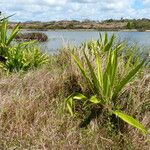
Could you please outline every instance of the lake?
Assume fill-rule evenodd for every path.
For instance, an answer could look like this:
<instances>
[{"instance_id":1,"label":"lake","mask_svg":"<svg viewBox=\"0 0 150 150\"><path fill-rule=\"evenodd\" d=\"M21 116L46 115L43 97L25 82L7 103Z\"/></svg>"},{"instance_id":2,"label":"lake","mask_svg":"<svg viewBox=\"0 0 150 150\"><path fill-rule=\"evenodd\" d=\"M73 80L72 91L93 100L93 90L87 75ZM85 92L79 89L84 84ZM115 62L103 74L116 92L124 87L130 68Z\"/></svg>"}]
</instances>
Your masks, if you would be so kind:
<instances>
[{"instance_id":1,"label":"lake","mask_svg":"<svg viewBox=\"0 0 150 150\"><path fill-rule=\"evenodd\" d=\"M83 31L73 30L75 31L67 30L45 31L22 30L21 32L41 32L45 33L48 37L48 41L40 44L44 50L50 53L54 53L58 51L57 50L63 46L68 45L75 45L79 46L82 42L91 40L92 39L98 39L100 33L104 34L106 32L96 31ZM145 51L149 51L150 43L150 32L138 32L122 31L116 32L112 31L111 33L109 30L108 34L110 35L115 34L117 38L119 41L126 40L130 43L128 44L137 44L141 46L142 47L144 46L145 48L146 46Z\"/></svg>"}]
</instances>

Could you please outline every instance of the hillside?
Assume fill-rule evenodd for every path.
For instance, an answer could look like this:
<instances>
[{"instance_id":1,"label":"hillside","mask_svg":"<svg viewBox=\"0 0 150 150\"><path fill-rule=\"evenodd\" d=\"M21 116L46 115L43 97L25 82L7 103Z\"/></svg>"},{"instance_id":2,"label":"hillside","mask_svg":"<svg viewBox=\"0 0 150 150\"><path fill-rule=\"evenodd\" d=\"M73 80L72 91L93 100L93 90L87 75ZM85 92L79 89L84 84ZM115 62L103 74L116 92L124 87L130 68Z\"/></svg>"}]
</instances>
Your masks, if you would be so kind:
<instances>
[{"instance_id":1,"label":"hillside","mask_svg":"<svg viewBox=\"0 0 150 150\"><path fill-rule=\"evenodd\" d=\"M139 19L135 20L124 19L118 20L108 19L110 20L100 21L94 21L88 20L80 21L74 20L70 21L64 20L60 21L42 22L37 21L35 22L32 21L26 22L21 23L21 28L26 29L38 29L42 30L53 29L88 29L105 30L115 30L132 29L136 29L140 31L150 30L150 19ZM10 28L11 28L17 24L16 22L10 22Z\"/></svg>"}]
</instances>

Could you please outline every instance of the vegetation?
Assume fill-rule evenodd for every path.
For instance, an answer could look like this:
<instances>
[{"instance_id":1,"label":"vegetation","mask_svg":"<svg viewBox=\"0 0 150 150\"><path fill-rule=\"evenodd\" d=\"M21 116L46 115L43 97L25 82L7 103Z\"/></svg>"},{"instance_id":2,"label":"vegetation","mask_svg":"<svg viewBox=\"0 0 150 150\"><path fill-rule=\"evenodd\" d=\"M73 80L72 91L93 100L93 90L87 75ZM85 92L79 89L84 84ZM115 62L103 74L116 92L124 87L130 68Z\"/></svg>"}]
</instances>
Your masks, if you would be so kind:
<instances>
[{"instance_id":1,"label":"vegetation","mask_svg":"<svg viewBox=\"0 0 150 150\"><path fill-rule=\"evenodd\" d=\"M134 20L132 21L128 21L127 26L128 29L136 29L140 31L142 31L149 30L150 28L150 21L148 20L144 20L140 21L138 20Z\"/></svg>"},{"instance_id":2,"label":"vegetation","mask_svg":"<svg viewBox=\"0 0 150 150\"><path fill-rule=\"evenodd\" d=\"M81 48L62 48L58 54L48 56L40 51L40 49L35 46L34 42L13 43L13 41L19 30L19 24L14 28L10 36L7 36L7 20L1 21L0 36L0 54L1 58L0 81L0 149L89 149L100 149L104 150L109 149L115 150L123 149L136 150L141 149L145 150L149 149L149 138L147 133L150 128L150 90L149 86L150 80L150 69L141 58L134 55L134 50L128 47L123 43L117 43L114 35L109 39L106 33L105 37L101 37L96 41L91 41L82 44ZM66 111L66 103L70 112L74 117L71 118ZM141 131L146 134L141 134L137 129ZM87 127L85 128L78 128L78 123L80 127ZM133 128L129 125L131 125L137 128ZM127 125L122 120L128 123ZM6 70L9 72L7 75ZM19 71L25 71L22 73Z\"/></svg>"},{"instance_id":3,"label":"vegetation","mask_svg":"<svg viewBox=\"0 0 150 150\"><path fill-rule=\"evenodd\" d=\"M1 128L0 133L1 137L0 144L1 149L10 149L15 147L17 149L52 149L50 148L59 149L90 149L103 149L101 150L110 149L128 149L135 150L142 149L146 150L149 149L149 144L146 136L141 135L137 130L125 124L121 131L116 132L116 130L113 126L112 117L106 116L107 112L104 108L100 116L92 120L90 124L84 129L80 129L77 127L81 120L87 116L87 108L85 111L79 104L83 101L76 101L76 102L75 117L71 118L67 112L63 113L62 109L65 97L68 96L73 92L82 93L90 96L92 93L88 85L86 84L68 51L64 49L59 54L52 56L51 63L47 64L47 66L35 70L31 70L21 75L16 73L7 76L1 71L0 86L1 99L0 104L0 112ZM150 75L149 68L144 67L141 73L137 74L135 80L129 83L120 94L118 98L119 100L121 110L137 118L148 130L150 127L149 116L150 108L149 89ZM123 69L119 68L118 70L120 74L124 75ZM85 57L80 54L80 58ZM80 53L80 51L75 51L76 53ZM118 125L121 126L121 121Z\"/></svg>"},{"instance_id":4,"label":"vegetation","mask_svg":"<svg viewBox=\"0 0 150 150\"><path fill-rule=\"evenodd\" d=\"M42 53L39 48L36 47L31 44L35 41L20 43L15 44L15 43L12 44L13 41L17 35L17 34L19 30L19 24L15 26L10 35L11 36L7 36L8 25L8 21L5 19L4 19L1 24L0 31L0 56L1 58L0 67L7 71L11 72L16 71L26 71L32 68L38 67L48 62L48 55Z\"/></svg>"},{"instance_id":5,"label":"vegetation","mask_svg":"<svg viewBox=\"0 0 150 150\"><path fill-rule=\"evenodd\" d=\"M15 39L18 41L25 41L36 40L40 42L44 42L48 40L48 39L47 35L43 33L33 32L31 33L20 33L15 36Z\"/></svg>"},{"instance_id":6,"label":"vegetation","mask_svg":"<svg viewBox=\"0 0 150 150\"><path fill-rule=\"evenodd\" d=\"M116 45L113 49L113 45L115 37L114 34L111 38L109 42L108 37L106 33L104 38L103 40L102 35L100 35L100 40L97 41L97 43L92 43L90 51L91 51L90 55L89 56L85 50L87 50L84 46L83 51L83 53L86 64L86 66L83 66L81 62L75 54L71 52L71 54L74 60L78 66L82 74L89 86L89 90L90 88L93 94L89 97L88 97L80 93L74 93L66 99L67 107L73 117L73 108L75 108L75 104L74 100L79 100L84 101L82 108L83 107L88 108L88 106L91 111L90 114L80 125L80 127L85 127L89 124L92 119L99 116L103 109L105 109L111 116L115 115L123 120L129 124L139 129L144 133L147 133L146 129L137 121L130 116L127 115L122 112L121 113L120 107L119 96L121 92L124 87L135 75L143 65L144 61L137 63L137 59L133 67L129 67L124 64L129 64L130 66L130 59L132 56L126 61L120 60L123 59L121 56L118 56L119 50L120 52L123 46L122 44ZM118 62L121 63L122 61L122 71L127 73L125 74L127 75L121 76L119 71L118 70L118 66L119 68ZM106 53L106 59L105 64L103 64L101 58L105 59L105 54L102 53ZM89 60L93 56L92 60L95 60L96 65L92 66L93 62ZM113 122L116 118L116 121L120 119L113 117ZM104 69L101 67L105 65ZM85 69L87 65L88 71L87 70L87 69ZM103 56L102 58L100 57Z\"/></svg>"},{"instance_id":7,"label":"vegetation","mask_svg":"<svg viewBox=\"0 0 150 150\"><path fill-rule=\"evenodd\" d=\"M127 29L135 29L135 23L133 22L128 21L127 25Z\"/></svg>"},{"instance_id":8,"label":"vegetation","mask_svg":"<svg viewBox=\"0 0 150 150\"><path fill-rule=\"evenodd\" d=\"M60 29L88 29L105 30L116 30L133 29L139 30L141 31L150 30L150 20L148 19L129 19L125 19L121 18L120 20L116 20L110 19L106 20L99 22L101 21L93 21L89 20L79 21L74 20L70 21L64 20L60 21L42 22L29 22L21 23L21 28L28 29L44 30L53 29L51 30ZM17 23L10 23L10 27L15 26L13 25Z\"/></svg>"}]
</instances>

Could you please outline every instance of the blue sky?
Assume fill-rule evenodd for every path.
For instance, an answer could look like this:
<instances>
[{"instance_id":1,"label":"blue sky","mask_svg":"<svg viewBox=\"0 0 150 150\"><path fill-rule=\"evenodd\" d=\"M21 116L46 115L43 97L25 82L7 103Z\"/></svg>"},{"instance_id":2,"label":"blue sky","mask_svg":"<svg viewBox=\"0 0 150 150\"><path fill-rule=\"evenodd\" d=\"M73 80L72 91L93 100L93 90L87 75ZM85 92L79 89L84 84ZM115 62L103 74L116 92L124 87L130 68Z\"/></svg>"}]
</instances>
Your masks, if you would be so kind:
<instances>
[{"instance_id":1,"label":"blue sky","mask_svg":"<svg viewBox=\"0 0 150 150\"><path fill-rule=\"evenodd\" d=\"M0 0L0 11L4 13L2 14L9 15L14 14L16 15L11 18L12 21L42 21L63 20L73 20L71 19L80 20L88 19L97 20L103 20L113 18L113 19L128 18L150 18L150 0Z\"/></svg>"}]
</instances>

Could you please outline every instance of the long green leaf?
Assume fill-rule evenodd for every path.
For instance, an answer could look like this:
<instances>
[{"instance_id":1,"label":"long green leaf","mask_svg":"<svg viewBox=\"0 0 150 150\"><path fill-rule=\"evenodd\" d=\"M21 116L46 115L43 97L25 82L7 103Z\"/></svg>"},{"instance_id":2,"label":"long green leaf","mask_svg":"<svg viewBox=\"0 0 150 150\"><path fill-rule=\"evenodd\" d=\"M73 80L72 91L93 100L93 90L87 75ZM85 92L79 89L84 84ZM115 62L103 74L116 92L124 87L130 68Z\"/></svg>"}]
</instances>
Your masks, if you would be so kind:
<instances>
[{"instance_id":1,"label":"long green leaf","mask_svg":"<svg viewBox=\"0 0 150 150\"><path fill-rule=\"evenodd\" d=\"M69 113L70 111L71 116L73 116L74 115L73 110L74 104L74 100L83 100L87 99L87 97L80 93L74 93L72 94L65 99L65 102L67 106Z\"/></svg>"},{"instance_id":2,"label":"long green leaf","mask_svg":"<svg viewBox=\"0 0 150 150\"><path fill-rule=\"evenodd\" d=\"M2 23L1 30L1 42L4 44L6 44L7 34L7 28L8 22L5 18Z\"/></svg>"},{"instance_id":3,"label":"long green leaf","mask_svg":"<svg viewBox=\"0 0 150 150\"><path fill-rule=\"evenodd\" d=\"M103 34L99 33L99 39L101 43L102 41L102 35Z\"/></svg>"},{"instance_id":4,"label":"long green leaf","mask_svg":"<svg viewBox=\"0 0 150 150\"><path fill-rule=\"evenodd\" d=\"M10 15L1 19L0 20L1 21L5 20L15 15L16 14L11 14L13 15Z\"/></svg>"},{"instance_id":5,"label":"long green leaf","mask_svg":"<svg viewBox=\"0 0 150 150\"><path fill-rule=\"evenodd\" d=\"M98 96L95 95L93 96L88 100L91 102L95 104L98 104L102 102L96 97Z\"/></svg>"},{"instance_id":6,"label":"long green leaf","mask_svg":"<svg viewBox=\"0 0 150 150\"><path fill-rule=\"evenodd\" d=\"M99 82L94 71L93 67L90 62L84 50L84 55L89 69L91 76L94 87L95 94L96 94L100 92L99 88L100 90L99 83Z\"/></svg>"},{"instance_id":7,"label":"long green leaf","mask_svg":"<svg viewBox=\"0 0 150 150\"><path fill-rule=\"evenodd\" d=\"M118 58L117 54L118 56L118 49L115 49L112 53L111 66L111 72L110 70L111 74L110 76L111 78L111 89L114 85L115 77L117 72Z\"/></svg>"},{"instance_id":8,"label":"long green leaf","mask_svg":"<svg viewBox=\"0 0 150 150\"><path fill-rule=\"evenodd\" d=\"M136 128L140 130L144 133L146 133L144 134L148 133L144 126L138 121L132 117L119 111L113 111L114 114L129 124Z\"/></svg>"},{"instance_id":9,"label":"long green leaf","mask_svg":"<svg viewBox=\"0 0 150 150\"><path fill-rule=\"evenodd\" d=\"M109 92L110 85L111 71L112 68L111 63L112 55L112 51L109 51L107 59L107 67L106 65L105 71L103 77L103 94L106 98L107 96L107 95Z\"/></svg>"},{"instance_id":10,"label":"long green leaf","mask_svg":"<svg viewBox=\"0 0 150 150\"><path fill-rule=\"evenodd\" d=\"M105 32L104 39L104 45L106 45L108 41L108 36L107 32Z\"/></svg>"},{"instance_id":11,"label":"long green leaf","mask_svg":"<svg viewBox=\"0 0 150 150\"><path fill-rule=\"evenodd\" d=\"M108 51L112 48L115 37L114 34L111 36L110 42L109 40L105 45L103 50L104 52Z\"/></svg>"},{"instance_id":12,"label":"long green leaf","mask_svg":"<svg viewBox=\"0 0 150 150\"><path fill-rule=\"evenodd\" d=\"M144 59L143 61L131 70L120 82L115 88L113 96L113 99L115 99L118 94L127 83L129 83L129 82L140 69L143 65L145 61Z\"/></svg>"},{"instance_id":13,"label":"long green leaf","mask_svg":"<svg viewBox=\"0 0 150 150\"><path fill-rule=\"evenodd\" d=\"M92 83L89 77L88 76L87 72L84 68L82 64L80 62L78 58L71 52L71 54L74 60L78 66L83 76L86 80L90 87L93 92L95 93L94 90L94 88Z\"/></svg>"},{"instance_id":14,"label":"long green leaf","mask_svg":"<svg viewBox=\"0 0 150 150\"><path fill-rule=\"evenodd\" d=\"M111 68L109 69L111 69L110 73L112 74L110 76L111 80L110 78L111 82L111 88L115 87L114 86L114 83L117 72L118 62L118 51L122 48L122 44L120 44L113 50L112 54L111 58L112 56L111 63Z\"/></svg>"},{"instance_id":15,"label":"long green leaf","mask_svg":"<svg viewBox=\"0 0 150 150\"><path fill-rule=\"evenodd\" d=\"M74 115L73 110L73 100L71 96L66 102L69 113L70 111L71 116L73 116Z\"/></svg>"},{"instance_id":16,"label":"long green leaf","mask_svg":"<svg viewBox=\"0 0 150 150\"><path fill-rule=\"evenodd\" d=\"M36 43L36 41L34 40L26 42L24 42L19 44L20 48L21 47L27 46L27 45Z\"/></svg>"},{"instance_id":17,"label":"long green leaf","mask_svg":"<svg viewBox=\"0 0 150 150\"><path fill-rule=\"evenodd\" d=\"M19 22L14 28L11 33L11 35L10 35L8 40L6 44L8 46L10 44L17 34L19 30Z\"/></svg>"},{"instance_id":18,"label":"long green leaf","mask_svg":"<svg viewBox=\"0 0 150 150\"><path fill-rule=\"evenodd\" d=\"M98 77L99 83L101 87L102 89L103 87L103 79L102 66L100 55L100 54L97 49L94 49L94 53L96 58L97 70Z\"/></svg>"},{"instance_id":19,"label":"long green leaf","mask_svg":"<svg viewBox=\"0 0 150 150\"><path fill-rule=\"evenodd\" d=\"M65 99L65 103L67 106L68 110L72 117L73 115L73 99L74 93L72 94Z\"/></svg>"},{"instance_id":20,"label":"long green leaf","mask_svg":"<svg viewBox=\"0 0 150 150\"><path fill-rule=\"evenodd\" d=\"M79 100L83 100L88 98L84 95L80 93L76 93L73 95L73 99Z\"/></svg>"}]
</instances>

